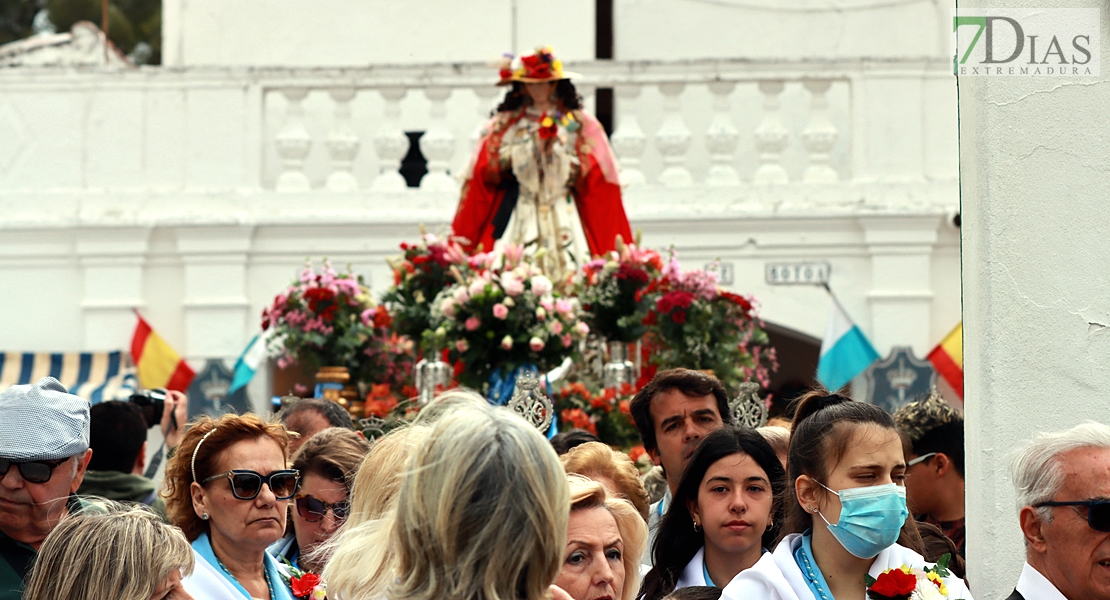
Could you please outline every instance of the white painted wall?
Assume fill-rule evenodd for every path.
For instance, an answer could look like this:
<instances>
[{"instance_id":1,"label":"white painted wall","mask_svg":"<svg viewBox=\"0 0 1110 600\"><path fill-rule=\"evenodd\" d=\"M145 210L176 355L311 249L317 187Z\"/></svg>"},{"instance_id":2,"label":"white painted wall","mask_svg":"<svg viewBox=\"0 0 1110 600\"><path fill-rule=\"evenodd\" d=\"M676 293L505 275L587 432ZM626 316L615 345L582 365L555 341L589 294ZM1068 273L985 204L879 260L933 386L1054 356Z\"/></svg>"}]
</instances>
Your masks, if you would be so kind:
<instances>
[{"instance_id":1,"label":"white painted wall","mask_svg":"<svg viewBox=\"0 0 1110 600\"><path fill-rule=\"evenodd\" d=\"M538 45L552 45L563 60L593 59L595 45L594 0L561 0L556 4L534 0L468 0L464 2L436 0L315 0L306 3L286 0L165 0L163 7L164 64L170 66L365 66L378 63L391 64L433 62L494 61L504 52L525 52Z\"/></svg>"},{"instance_id":2,"label":"white painted wall","mask_svg":"<svg viewBox=\"0 0 1110 600\"><path fill-rule=\"evenodd\" d=\"M1007 470L1009 453L1039 431L1059 431L1089 419L1110 424L1106 394L1110 383L1110 281L1105 274L1110 257L1106 219L1110 184L1103 169L1110 160L1104 125L1097 117L1110 102L1106 68L1108 53L1102 45L1102 78L1070 79L1011 77L960 79L961 178L963 227L964 348L966 411L968 575L976 598L1004 598L1014 588L1024 556L1012 486ZM1110 14L1102 1L1066 1L1024 3L1036 7L1101 7L1101 31L1106 35ZM1011 2L974 3L1010 8Z\"/></svg>"}]
</instances>

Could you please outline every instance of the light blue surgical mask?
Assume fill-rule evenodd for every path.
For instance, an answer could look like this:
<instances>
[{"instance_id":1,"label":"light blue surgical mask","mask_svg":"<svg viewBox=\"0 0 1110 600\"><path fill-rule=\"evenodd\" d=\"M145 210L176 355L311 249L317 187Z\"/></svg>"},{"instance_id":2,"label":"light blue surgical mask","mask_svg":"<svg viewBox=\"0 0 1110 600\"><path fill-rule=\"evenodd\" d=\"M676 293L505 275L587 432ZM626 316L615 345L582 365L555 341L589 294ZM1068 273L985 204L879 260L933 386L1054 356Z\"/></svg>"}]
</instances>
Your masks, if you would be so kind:
<instances>
[{"instance_id":1,"label":"light blue surgical mask","mask_svg":"<svg viewBox=\"0 0 1110 600\"><path fill-rule=\"evenodd\" d=\"M863 559L873 558L897 541L901 528L909 514L906 502L906 489L893 483L873 486L845 489L837 492L818 482L816 482L827 490L839 496L842 508L837 524L831 524L820 512L816 511L827 524L830 532L849 553Z\"/></svg>"}]
</instances>

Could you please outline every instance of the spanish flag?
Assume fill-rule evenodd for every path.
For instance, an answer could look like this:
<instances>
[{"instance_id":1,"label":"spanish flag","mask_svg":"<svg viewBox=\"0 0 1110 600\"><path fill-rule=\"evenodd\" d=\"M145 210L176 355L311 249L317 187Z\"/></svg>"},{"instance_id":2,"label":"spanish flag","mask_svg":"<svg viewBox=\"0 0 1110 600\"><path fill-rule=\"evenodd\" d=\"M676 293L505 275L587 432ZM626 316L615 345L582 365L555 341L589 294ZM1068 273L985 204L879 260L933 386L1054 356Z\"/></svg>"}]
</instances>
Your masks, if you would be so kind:
<instances>
[{"instance_id":1,"label":"spanish flag","mask_svg":"<svg viewBox=\"0 0 1110 600\"><path fill-rule=\"evenodd\" d=\"M146 389L163 388L183 392L188 388L195 376L195 372L187 364L150 326L136 311L138 322L131 343L131 353L136 369L140 385Z\"/></svg>"},{"instance_id":2,"label":"spanish flag","mask_svg":"<svg viewBox=\"0 0 1110 600\"><path fill-rule=\"evenodd\" d=\"M927 358L937 371L957 393L962 400L963 396L962 329L961 322L928 355Z\"/></svg>"}]
</instances>

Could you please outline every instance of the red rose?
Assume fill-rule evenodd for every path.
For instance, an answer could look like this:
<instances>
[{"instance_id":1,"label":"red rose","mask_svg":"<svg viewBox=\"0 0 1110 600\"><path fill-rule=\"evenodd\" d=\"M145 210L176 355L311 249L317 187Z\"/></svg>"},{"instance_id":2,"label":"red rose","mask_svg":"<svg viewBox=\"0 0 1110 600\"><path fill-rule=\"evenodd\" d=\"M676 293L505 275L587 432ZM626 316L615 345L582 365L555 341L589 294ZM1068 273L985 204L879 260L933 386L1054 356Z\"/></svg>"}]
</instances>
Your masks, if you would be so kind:
<instances>
[{"instance_id":1,"label":"red rose","mask_svg":"<svg viewBox=\"0 0 1110 600\"><path fill-rule=\"evenodd\" d=\"M905 597L912 593L916 586L917 579L914 575L906 573L897 568L881 574L868 591L887 598L892 598Z\"/></svg>"},{"instance_id":2,"label":"red rose","mask_svg":"<svg viewBox=\"0 0 1110 600\"><path fill-rule=\"evenodd\" d=\"M294 596L299 598L308 597L316 586L320 584L320 576L313 573L305 573L302 577L290 577L290 583Z\"/></svg>"}]
</instances>

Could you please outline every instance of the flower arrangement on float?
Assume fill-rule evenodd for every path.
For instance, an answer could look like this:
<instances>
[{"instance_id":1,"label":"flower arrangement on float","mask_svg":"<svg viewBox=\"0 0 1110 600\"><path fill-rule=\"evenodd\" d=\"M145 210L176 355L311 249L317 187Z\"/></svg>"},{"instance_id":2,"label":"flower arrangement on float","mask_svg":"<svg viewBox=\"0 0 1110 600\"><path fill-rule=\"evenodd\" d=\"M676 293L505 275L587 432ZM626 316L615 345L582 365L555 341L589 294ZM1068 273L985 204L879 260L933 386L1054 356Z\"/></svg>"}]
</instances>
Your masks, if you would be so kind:
<instances>
[{"instance_id":1,"label":"flower arrangement on float","mask_svg":"<svg viewBox=\"0 0 1110 600\"><path fill-rule=\"evenodd\" d=\"M609 388L594 393L582 381L565 384L554 392L553 399L560 418L560 429L564 431L576 428L588 431L613 446L621 448L632 448L638 442L639 436L631 416L630 402L636 391L631 384L623 384L619 389Z\"/></svg>"},{"instance_id":2,"label":"flower arrangement on float","mask_svg":"<svg viewBox=\"0 0 1110 600\"><path fill-rule=\"evenodd\" d=\"M503 251L480 253L470 257L465 268L452 267L456 282L438 294L431 306L431 340L449 350L449 360L463 363L457 371L457 378L460 383L503 401L496 389L523 367L545 373L576 353L576 343L589 333L589 326L582 320L577 298L560 296L552 283L533 262L542 256L525 257L523 246L507 245Z\"/></svg>"},{"instance_id":3,"label":"flower arrangement on float","mask_svg":"<svg viewBox=\"0 0 1110 600\"><path fill-rule=\"evenodd\" d=\"M741 381L752 380L767 388L771 375L778 367L774 348L768 348L767 334L758 324L758 319L751 299L719 288L719 279L716 271L698 269L683 271L672 249L669 261L661 271L661 276L652 282L647 292L655 301L644 322L656 346L650 360L660 368L675 366L711 371L733 392Z\"/></svg>"},{"instance_id":4,"label":"flower arrangement on float","mask_svg":"<svg viewBox=\"0 0 1110 600\"><path fill-rule=\"evenodd\" d=\"M401 243L402 254L387 261L393 271L393 286L388 289L380 299L387 308L393 320L392 331L420 344L426 332L431 331L431 313L432 301L442 290L456 281L450 269L454 266L466 266L468 259L467 254L455 239L422 231L421 241L415 244Z\"/></svg>"},{"instance_id":5,"label":"flower arrangement on float","mask_svg":"<svg viewBox=\"0 0 1110 600\"><path fill-rule=\"evenodd\" d=\"M365 363L366 350L372 339L389 327L388 314L379 313L362 278L350 272L339 274L325 258L319 271L315 269L311 261L307 261L297 280L275 297L271 305L262 311L262 330L273 329L274 333L269 346L270 353L277 357L277 366L283 369L296 364L303 364L311 368L326 366L347 368L354 372L360 371Z\"/></svg>"},{"instance_id":6,"label":"flower arrangement on float","mask_svg":"<svg viewBox=\"0 0 1110 600\"><path fill-rule=\"evenodd\" d=\"M867 597L873 600L945 600L949 598L949 592L942 578L950 577L949 565L951 554L946 554L933 566L922 569L914 568L907 565L883 571L876 579L866 575Z\"/></svg>"},{"instance_id":7,"label":"flower arrangement on float","mask_svg":"<svg viewBox=\"0 0 1110 600\"><path fill-rule=\"evenodd\" d=\"M630 343L640 340L647 331L644 321L651 309L653 297L648 293L651 282L660 276L664 263L656 251L638 248L635 244L625 244L618 240L618 248L605 257L593 260L584 265L577 278L575 288L583 308L584 318L594 333L612 342Z\"/></svg>"}]
</instances>

